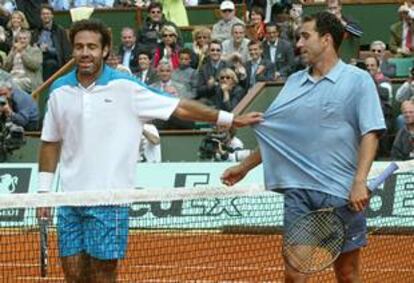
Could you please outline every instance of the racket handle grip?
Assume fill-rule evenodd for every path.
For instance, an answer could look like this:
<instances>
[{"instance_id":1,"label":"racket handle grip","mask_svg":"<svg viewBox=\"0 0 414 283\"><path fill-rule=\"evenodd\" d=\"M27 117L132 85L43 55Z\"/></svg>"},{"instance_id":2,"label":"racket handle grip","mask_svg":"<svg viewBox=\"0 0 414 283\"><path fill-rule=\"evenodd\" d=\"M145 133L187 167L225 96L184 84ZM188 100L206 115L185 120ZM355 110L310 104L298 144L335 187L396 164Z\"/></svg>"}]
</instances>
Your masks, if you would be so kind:
<instances>
[{"instance_id":1,"label":"racket handle grip","mask_svg":"<svg viewBox=\"0 0 414 283\"><path fill-rule=\"evenodd\" d=\"M375 191L378 187L380 185L389 177L399 168L397 164L394 162L392 162L392 163L388 165L384 171L378 176L376 178L369 182L368 187L368 188L371 192Z\"/></svg>"}]
</instances>

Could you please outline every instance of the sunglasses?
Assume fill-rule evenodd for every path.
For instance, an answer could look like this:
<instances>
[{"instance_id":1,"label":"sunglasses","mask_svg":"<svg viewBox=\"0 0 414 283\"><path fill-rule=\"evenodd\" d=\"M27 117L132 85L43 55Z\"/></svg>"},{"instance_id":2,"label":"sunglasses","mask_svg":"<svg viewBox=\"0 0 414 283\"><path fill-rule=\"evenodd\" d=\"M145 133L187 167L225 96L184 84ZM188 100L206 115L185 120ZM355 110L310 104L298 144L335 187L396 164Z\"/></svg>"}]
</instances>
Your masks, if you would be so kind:
<instances>
[{"instance_id":1,"label":"sunglasses","mask_svg":"<svg viewBox=\"0 0 414 283\"><path fill-rule=\"evenodd\" d=\"M221 52L221 49L210 49L210 52Z\"/></svg>"},{"instance_id":2,"label":"sunglasses","mask_svg":"<svg viewBox=\"0 0 414 283\"><path fill-rule=\"evenodd\" d=\"M382 51L383 50L375 49L371 49L371 52L377 53L381 53Z\"/></svg>"},{"instance_id":3,"label":"sunglasses","mask_svg":"<svg viewBox=\"0 0 414 283\"><path fill-rule=\"evenodd\" d=\"M234 11L230 9L226 9L224 10L220 10L224 13L230 13Z\"/></svg>"},{"instance_id":4,"label":"sunglasses","mask_svg":"<svg viewBox=\"0 0 414 283\"><path fill-rule=\"evenodd\" d=\"M161 36L166 37L174 37L177 35L173 34L164 34Z\"/></svg>"},{"instance_id":5,"label":"sunglasses","mask_svg":"<svg viewBox=\"0 0 414 283\"><path fill-rule=\"evenodd\" d=\"M149 13L154 14L161 14L161 11L157 10L153 10Z\"/></svg>"},{"instance_id":6,"label":"sunglasses","mask_svg":"<svg viewBox=\"0 0 414 283\"><path fill-rule=\"evenodd\" d=\"M197 36L197 39L206 39L209 37L205 36Z\"/></svg>"},{"instance_id":7,"label":"sunglasses","mask_svg":"<svg viewBox=\"0 0 414 283\"><path fill-rule=\"evenodd\" d=\"M220 79L221 80L225 80L223 79L229 80L233 78L229 76L220 76L219 80Z\"/></svg>"}]
</instances>

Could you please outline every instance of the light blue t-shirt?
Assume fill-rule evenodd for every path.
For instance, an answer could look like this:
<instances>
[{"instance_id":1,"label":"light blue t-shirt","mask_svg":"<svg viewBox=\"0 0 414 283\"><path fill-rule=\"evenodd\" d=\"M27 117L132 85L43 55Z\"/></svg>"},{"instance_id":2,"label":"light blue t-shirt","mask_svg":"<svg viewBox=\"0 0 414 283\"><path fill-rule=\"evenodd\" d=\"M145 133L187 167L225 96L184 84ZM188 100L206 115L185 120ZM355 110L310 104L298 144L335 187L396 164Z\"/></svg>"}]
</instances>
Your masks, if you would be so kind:
<instances>
[{"instance_id":1,"label":"light blue t-shirt","mask_svg":"<svg viewBox=\"0 0 414 283\"><path fill-rule=\"evenodd\" d=\"M265 172L265 182L267 190L293 188L300 188L317 190L343 198L348 198L357 165L358 151L361 137L368 132L385 129L385 123L376 87L372 78L367 72L339 61L325 77L316 82L309 74L309 69L300 71L290 76L278 96L265 113L265 121L254 128L259 144Z\"/></svg>"}]
</instances>

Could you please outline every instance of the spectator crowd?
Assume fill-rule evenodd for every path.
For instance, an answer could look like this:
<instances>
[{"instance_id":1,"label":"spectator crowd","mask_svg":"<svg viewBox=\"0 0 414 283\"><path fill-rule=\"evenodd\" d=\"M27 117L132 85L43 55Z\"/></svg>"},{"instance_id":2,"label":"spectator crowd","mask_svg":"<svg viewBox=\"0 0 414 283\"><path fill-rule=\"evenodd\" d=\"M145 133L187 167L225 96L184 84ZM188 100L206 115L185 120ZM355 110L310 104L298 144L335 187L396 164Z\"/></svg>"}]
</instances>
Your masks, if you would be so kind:
<instances>
[{"instance_id":1,"label":"spectator crowd","mask_svg":"<svg viewBox=\"0 0 414 283\"><path fill-rule=\"evenodd\" d=\"M65 30L54 21L55 11L89 6L94 8L139 7L146 10L146 18L136 30L133 24L123 27L119 36L121 45L111 51L106 61L109 66L128 73L147 85L175 96L198 100L215 108L231 111L258 82L269 81L283 82L294 72L306 67L301 60L296 44L303 15L302 1L279 2L250 0L246 2L248 10L242 18L237 17L236 5L238 1L218 1L186 0L181 3L186 6L209 4L219 4L219 18L213 26L193 26L192 42L185 42L178 26L167 14L169 1L122 0L0 0L0 64L2 69L0 75L1 85L5 90L0 93L16 93L7 95L11 110L1 111L12 117L22 114L27 119L35 121L16 122L31 130L38 129L39 117L36 103L29 95L71 59L71 48ZM396 66L388 58L393 57L410 58L414 49L413 43L414 35L414 8L409 2L400 6L397 12L400 20L390 27L390 38L388 45L379 40L373 41L364 57L351 59L350 63L365 69L370 73L377 86L388 128L407 129L408 114L412 105L404 102L414 100L414 70L400 89L393 89L392 80L396 75ZM346 38L361 37L364 31L351 17L343 14L341 0L325 0L326 9L340 20L346 31ZM166 122L154 121L158 129L194 128L194 124L174 119ZM394 121L392 115L392 104L396 90L396 101L402 103L402 114ZM28 99L18 99L25 107L11 101L11 97L24 97ZM384 145L394 154L396 150L389 145ZM26 116L18 111L33 113Z\"/></svg>"}]
</instances>

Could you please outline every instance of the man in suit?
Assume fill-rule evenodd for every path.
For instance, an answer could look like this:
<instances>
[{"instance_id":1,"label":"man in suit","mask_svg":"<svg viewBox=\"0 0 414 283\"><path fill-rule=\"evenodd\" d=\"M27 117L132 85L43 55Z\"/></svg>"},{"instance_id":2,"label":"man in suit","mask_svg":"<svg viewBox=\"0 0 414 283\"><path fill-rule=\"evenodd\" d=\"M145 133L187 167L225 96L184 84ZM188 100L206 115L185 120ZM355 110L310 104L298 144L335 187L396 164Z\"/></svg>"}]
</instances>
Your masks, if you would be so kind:
<instances>
[{"instance_id":1,"label":"man in suit","mask_svg":"<svg viewBox=\"0 0 414 283\"><path fill-rule=\"evenodd\" d=\"M413 55L412 54L414 44L413 37L414 29L412 23L412 19L410 15L410 10L407 5L400 6L398 11L400 20L392 25L391 24L390 31L390 36L389 47L391 52L397 56L404 57Z\"/></svg>"},{"instance_id":2,"label":"man in suit","mask_svg":"<svg viewBox=\"0 0 414 283\"><path fill-rule=\"evenodd\" d=\"M275 70L274 65L268 60L262 58L263 53L262 42L255 40L249 42L248 46L249 54L251 59L246 64L246 89L249 89L254 86L256 82L261 81L270 81L274 79Z\"/></svg>"},{"instance_id":3,"label":"man in suit","mask_svg":"<svg viewBox=\"0 0 414 283\"><path fill-rule=\"evenodd\" d=\"M201 68L199 72L197 87L197 99L199 99L203 102L212 105L210 98L215 95L215 88L219 83L218 78L220 71L229 66L226 62L221 59L222 53L222 46L219 40L212 40L209 45L208 52L208 57L207 61Z\"/></svg>"},{"instance_id":4,"label":"man in suit","mask_svg":"<svg viewBox=\"0 0 414 283\"><path fill-rule=\"evenodd\" d=\"M156 83L159 79L157 75L157 73L151 66L152 55L150 51L146 50L141 50L138 54L137 58L138 62L138 67L139 71L133 74L138 78L138 79L148 85L150 85Z\"/></svg>"},{"instance_id":5,"label":"man in suit","mask_svg":"<svg viewBox=\"0 0 414 283\"><path fill-rule=\"evenodd\" d=\"M178 81L173 80L172 77L173 67L169 62L161 61L157 68L157 74L160 80L150 86L158 89L163 92L165 92L177 97L182 98L190 98L191 94L187 94L185 85ZM159 129L190 129L194 128L194 123L190 121L185 121L181 119L171 116L167 121L157 120L154 121L155 126Z\"/></svg>"},{"instance_id":6,"label":"man in suit","mask_svg":"<svg viewBox=\"0 0 414 283\"><path fill-rule=\"evenodd\" d=\"M289 41L280 38L280 28L276 24L270 23L266 25L266 39L263 43L263 57L267 60L274 64L275 68L275 79L281 79L285 80L290 75L294 68L295 61L294 60L294 51L293 47Z\"/></svg>"},{"instance_id":7,"label":"man in suit","mask_svg":"<svg viewBox=\"0 0 414 283\"><path fill-rule=\"evenodd\" d=\"M41 16L42 27L34 32L34 40L43 52L43 80L45 81L65 64L71 57L71 47L65 30L54 21L54 11L52 7L44 3L41 7Z\"/></svg>"},{"instance_id":8,"label":"man in suit","mask_svg":"<svg viewBox=\"0 0 414 283\"><path fill-rule=\"evenodd\" d=\"M119 57L120 55L122 65L130 69L132 73L136 73L137 72L139 68L138 69L137 55L139 51L138 46L136 43L136 38L135 31L130 27L124 27L121 32L121 45L119 51Z\"/></svg>"}]
</instances>

